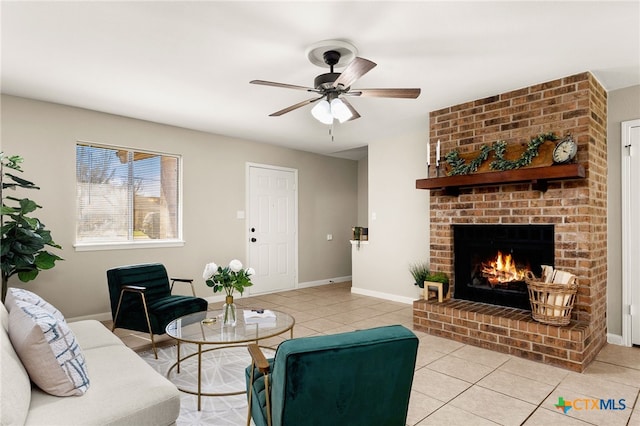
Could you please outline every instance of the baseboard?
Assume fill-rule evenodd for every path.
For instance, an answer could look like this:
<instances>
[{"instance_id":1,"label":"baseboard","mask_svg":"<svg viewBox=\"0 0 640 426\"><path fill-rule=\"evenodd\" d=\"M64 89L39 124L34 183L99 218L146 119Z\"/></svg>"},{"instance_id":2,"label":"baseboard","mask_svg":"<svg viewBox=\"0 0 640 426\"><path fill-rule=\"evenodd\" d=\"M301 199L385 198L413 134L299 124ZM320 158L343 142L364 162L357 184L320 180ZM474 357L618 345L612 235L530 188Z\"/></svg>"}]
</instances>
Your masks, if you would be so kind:
<instances>
[{"instance_id":1,"label":"baseboard","mask_svg":"<svg viewBox=\"0 0 640 426\"><path fill-rule=\"evenodd\" d=\"M298 288L305 288L344 282L352 280L352 276L342 276L344 277L339 277L321 280L298 283ZM89 320L91 319L100 321L111 320L112 318L110 312L96 314L66 319L69 321ZM226 296L223 292L212 296L202 297L209 303L223 302ZM244 297L236 293L234 295L234 299L240 299ZM289 291L292 289L286 289L285 291ZM245 297L250 297L248 293Z\"/></svg>"},{"instance_id":2,"label":"baseboard","mask_svg":"<svg viewBox=\"0 0 640 426\"><path fill-rule=\"evenodd\" d=\"M616 345L625 346L623 337L621 335L617 335L609 333L607 333L607 343L613 344Z\"/></svg>"},{"instance_id":3,"label":"baseboard","mask_svg":"<svg viewBox=\"0 0 640 426\"><path fill-rule=\"evenodd\" d=\"M304 282L298 283L297 288L307 288L325 285L331 285L331 284L347 282L352 280L352 276L345 276L339 277L331 278L320 280ZM224 301L225 297L223 294L219 296L213 296L204 298L210 303L215 302L219 302ZM246 294L246 297L255 296L266 295L271 293L262 293L258 294ZM284 292L293 290L295 289L283 289L281 290L275 291L272 293ZM234 299L239 299L243 297L236 293L234 295ZM249 288L249 293L251 291Z\"/></svg>"},{"instance_id":4,"label":"baseboard","mask_svg":"<svg viewBox=\"0 0 640 426\"><path fill-rule=\"evenodd\" d=\"M92 320L103 321L112 320L112 315L109 311L104 313L100 313L91 315L75 317L71 318L66 318L64 319L68 322L72 322L86 320Z\"/></svg>"},{"instance_id":5,"label":"baseboard","mask_svg":"<svg viewBox=\"0 0 640 426\"><path fill-rule=\"evenodd\" d=\"M352 287L351 290L352 293L357 294L373 297L386 300L407 304L413 304L416 298L402 296L369 290L367 289Z\"/></svg>"},{"instance_id":6,"label":"baseboard","mask_svg":"<svg viewBox=\"0 0 640 426\"><path fill-rule=\"evenodd\" d=\"M352 276L346 276L340 277L333 278L314 281L304 282L298 283L298 288L306 288L324 285L328 285L336 283L340 283L352 280Z\"/></svg>"}]
</instances>

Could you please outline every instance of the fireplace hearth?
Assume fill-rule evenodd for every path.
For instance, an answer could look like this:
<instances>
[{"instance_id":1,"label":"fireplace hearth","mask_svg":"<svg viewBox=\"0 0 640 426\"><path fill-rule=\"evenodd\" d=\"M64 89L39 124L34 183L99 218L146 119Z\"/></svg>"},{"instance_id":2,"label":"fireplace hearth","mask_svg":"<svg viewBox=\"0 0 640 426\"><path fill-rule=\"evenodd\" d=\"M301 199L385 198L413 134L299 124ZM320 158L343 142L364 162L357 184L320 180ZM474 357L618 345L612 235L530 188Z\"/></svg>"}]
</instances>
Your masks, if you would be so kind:
<instances>
[{"instance_id":1,"label":"fireplace hearth","mask_svg":"<svg viewBox=\"0 0 640 426\"><path fill-rule=\"evenodd\" d=\"M541 265L554 265L554 225L496 225L474 224L472 225L452 225L453 229L454 268L456 280L454 291L454 298L530 310L530 304L526 285L524 278L526 271L530 271L539 277L541 272Z\"/></svg>"}]
</instances>

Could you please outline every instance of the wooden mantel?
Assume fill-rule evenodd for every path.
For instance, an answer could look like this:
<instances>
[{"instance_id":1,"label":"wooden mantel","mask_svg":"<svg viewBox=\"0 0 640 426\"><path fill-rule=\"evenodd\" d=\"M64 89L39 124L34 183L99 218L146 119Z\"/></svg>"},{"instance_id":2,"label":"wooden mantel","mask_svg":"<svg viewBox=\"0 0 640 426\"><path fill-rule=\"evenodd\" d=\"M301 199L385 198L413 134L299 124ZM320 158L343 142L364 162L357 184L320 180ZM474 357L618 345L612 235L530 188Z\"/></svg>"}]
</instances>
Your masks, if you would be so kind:
<instances>
[{"instance_id":1,"label":"wooden mantel","mask_svg":"<svg viewBox=\"0 0 640 426\"><path fill-rule=\"evenodd\" d=\"M552 180L585 178L585 168L582 164L577 163L573 164L556 165L545 167L524 168L512 170L491 172L420 179L416 180L416 189L442 190L445 195L458 195L460 187L473 187L507 183L526 182L534 183L534 188L543 192L547 191L547 181Z\"/></svg>"}]
</instances>

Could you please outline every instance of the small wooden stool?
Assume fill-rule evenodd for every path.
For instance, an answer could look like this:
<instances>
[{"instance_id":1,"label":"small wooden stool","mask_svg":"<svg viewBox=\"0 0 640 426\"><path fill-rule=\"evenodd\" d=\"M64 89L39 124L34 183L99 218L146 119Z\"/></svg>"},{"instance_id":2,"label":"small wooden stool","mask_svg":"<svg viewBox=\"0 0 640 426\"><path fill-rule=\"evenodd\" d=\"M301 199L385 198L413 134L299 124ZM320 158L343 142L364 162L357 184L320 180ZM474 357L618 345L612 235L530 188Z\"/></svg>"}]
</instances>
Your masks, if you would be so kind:
<instances>
[{"instance_id":1,"label":"small wooden stool","mask_svg":"<svg viewBox=\"0 0 640 426\"><path fill-rule=\"evenodd\" d=\"M439 282L424 281L424 287L428 289L428 294L432 292L437 293L438 302L440 303L449 298L449 289L447 289L447 294L443 294L443 288L444 284ZM431 297L427 297L428 299Z\"/></svg>"}]
</instances>

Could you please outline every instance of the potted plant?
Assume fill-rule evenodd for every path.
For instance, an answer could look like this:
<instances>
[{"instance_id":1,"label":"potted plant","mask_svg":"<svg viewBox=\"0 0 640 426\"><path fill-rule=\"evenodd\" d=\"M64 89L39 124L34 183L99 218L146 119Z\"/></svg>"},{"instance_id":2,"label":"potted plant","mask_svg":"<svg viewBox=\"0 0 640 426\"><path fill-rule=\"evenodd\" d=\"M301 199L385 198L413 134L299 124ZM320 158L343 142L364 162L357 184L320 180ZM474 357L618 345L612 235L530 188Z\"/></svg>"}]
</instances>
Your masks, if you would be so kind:
<instances>
[{"instance_id":1,"label":"potted plant","mask_svg":"<svg viewBox=\"0 0 640 426\"><path fill-rule=\"evenodd\" d=\"M410 265L409 270L414 280L414 285L418 286L422 290L424 299L428 299L429 283L433 283L434 287L442 285L442 290L443 296L448 293L449 285L449 277L443 272L431 272L428 263L424 262L418 262ZM427 287L425 290L425 281Z\"/></svg>"},{"instance_id":2,"label":"potted plant","mask_svg":"<svg viewBox=\"0 0 640 426\"><path fill-rule=\"evenodd\" d=\"M1 268L2 288L1 298L3 303L7 294L8 279L15 274L21 282L27 282L36 278L41 270L51 269L55 266L55 262L64 259L46 250L46 246L61 249L61 246L54 242L44 223L29 214L42 207L28 198L18 198L6 195L5 189L15 190L19 188L30 189L41 189L33 183L6 171L5 168L18 172L23 172L19 164L24 160L19 156L5 156L0 151L0 197L2 201L0 219L2 232L1 237Z\"/></svg>"},{"instance_id":3,"label":"potted plant","mask_svg":"<svg viewBox=\"0 0 640 426\"><path fill-rule=\"evenodd\" d=\"M225 267L219 266L212 262L205 265L205 269L203 273L203 278L205 279L206 285L213 288L214 293L224 291L226 294L225 303L223 307L223 325L235 325L237 320L236 315L236 307L233 298L234 290L238 290L242 296L244 288L252 286L252 284L250 276L255 274L255 270L251 268L244 269L242 264L239 260L234 259Z\"/></svg>"},{"instance_id":4,"label":"potted plant","mask_svg":"<svg viewBox=\"0 0 640 426\"><path fill-rule=\"evenodd\" d=\"M414 280L414 285L418 286L420 289L424 289L424 282L427 276L429 276L430 272L428 263L424 262L417 262L409 265L409 270Z\"/></svg>"}]
</instances>

